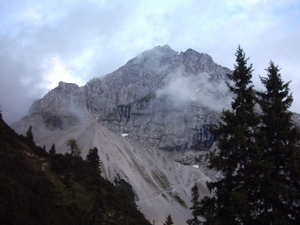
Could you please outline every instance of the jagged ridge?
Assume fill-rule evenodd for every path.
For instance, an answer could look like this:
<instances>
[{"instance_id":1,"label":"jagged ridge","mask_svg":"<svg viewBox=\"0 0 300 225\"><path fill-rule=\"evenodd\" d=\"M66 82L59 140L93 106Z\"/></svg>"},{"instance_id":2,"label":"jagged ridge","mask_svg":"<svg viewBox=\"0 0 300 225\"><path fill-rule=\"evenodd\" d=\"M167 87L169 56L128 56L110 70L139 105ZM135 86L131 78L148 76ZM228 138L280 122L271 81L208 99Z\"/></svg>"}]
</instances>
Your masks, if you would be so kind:
<instances>
[{"instance_id":1,"label":"jagged ridge","mask_svg":"<svg viewBox=\"0 0 300 225\"><path fill-rule=\"evenodd\" d=\"M180 53L173 50L167 45L155 47L140 54L114 72L103 77L93 79L84 86L79 88L76 84L69 84L60 82L59 86L51 91L40 100L36 101L29 110L31 114L48 114L47 120L43 116L43 123L50 129L65 129L72 125L78 120L95 114L99 122L114 132L129 133L130 138L167 150L184 150L188 149L207 150L212 145L212 140L206 129L208 124L215 122L218 113L224 106L229 105L230 100L225 83L226 79L226 73L230 73L230 70L216 64L209 55L197 52L191 49ZM50 118L60 118L60 125L55 127Z\"/></svg>"}]
</instances>

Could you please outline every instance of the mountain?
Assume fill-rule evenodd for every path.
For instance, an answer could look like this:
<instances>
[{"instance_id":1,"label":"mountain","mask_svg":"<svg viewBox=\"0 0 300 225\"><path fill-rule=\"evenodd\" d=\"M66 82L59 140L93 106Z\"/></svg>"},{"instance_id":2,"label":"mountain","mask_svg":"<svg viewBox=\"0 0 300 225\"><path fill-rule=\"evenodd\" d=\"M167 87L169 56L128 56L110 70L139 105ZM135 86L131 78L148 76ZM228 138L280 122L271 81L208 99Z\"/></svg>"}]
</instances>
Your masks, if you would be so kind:
<instances>
[{"instance_id":1,"label":"mountain","mask_svg":"<svg viewBox=\"0 0 300 225\"><path fill-rule=\"evenodd\" d=\"M191 194L190 189L196 182L199 187L201 196L208 195L205 182L215 178L214 172L206 170L205 165L209 149L214 150L213 140L207 129L209 124L215 123L222 108L230 105L231 97L227 89L226 83L227 79L226 75L230 70L214 63L210 56L190 49L184 52L178 53L166 45L156 47L142 53L128 62L117 70L103 77L90 80L85 86L80 87L75 84L60 82L58 86L32 105L30 109L30 114L11 126L18 132L24 134L30 125L32 127L35 140L38 145L49 148L54 142L58 153L67 153L66 141L71 138L76 138L84 158L90 148L98 147L100 159L103 163L103 172L102 176L111 181L122 180L131 185L136 197L136 203L148 220L161 224L170 213L174 221L179 224L184 224L187 219L191 217L190 206Z\"/></svg>"},{"instance_id":2,"label":"mountain","mask_svg":"<svg viewBox=\"0 0 300 225\"><path fill-rule=\"evenodd\" d=\"M176 150L208 150L213 141L207 130L207 126L215 121L221 109L229 106L231 101L226 84L227 78L226 74L232 71L214 63L210 56L190 49L184 52L178 53L166 45L155 47L151 50L146 51L134 58L114 72L103 77L93 79L81 88L75 84L60 82L58 86L32 105L29 115L13 126L19 132L25 132L29 125L37 122L38 126L34 126L37 134L36 138L39 140L51 135L53 131L64 130L78 123L83 119L93 116L103 125L113 132L120 133L126 133L130 139L145 143L163 150L171 151Z\"/></svg>"}]
</instances>

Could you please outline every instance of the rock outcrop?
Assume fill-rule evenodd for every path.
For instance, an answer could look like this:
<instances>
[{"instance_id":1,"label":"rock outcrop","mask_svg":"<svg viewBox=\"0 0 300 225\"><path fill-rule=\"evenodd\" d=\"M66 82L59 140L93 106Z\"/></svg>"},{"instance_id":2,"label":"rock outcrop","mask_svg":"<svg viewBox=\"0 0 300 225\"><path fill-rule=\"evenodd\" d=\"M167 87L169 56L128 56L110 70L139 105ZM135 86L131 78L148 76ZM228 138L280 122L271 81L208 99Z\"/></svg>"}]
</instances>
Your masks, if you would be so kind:
<instances>
[{"instance_id":1,"label":"rock outcrop","mask_svg":"<svg viewBox=\"0 0 300 225\"><path fill-rule=\"evenodd\" d=\"M93 116L103 125L115 133L126 133L130 139L145 143L163 150L171 151L176 150L208 150L212 143L212 138L207 129L208 125L215 122L221 109L228 106L231 99L228 93L226 84L227 78L226 74L232 71L214 63L210 56L190 49L184 52L179 53L166 46L158 46L139 55L114 72L103 77L90 80L85 86L80 87L75 84L60 82L58 86L32 105L29 116L22 120L23 125L17 124L13 125L15 129L21 132L25 132L24 128L34 119L29 117L39 117L39 121L43 121L45 128L51 131L64 130L76 124L82 119ZM38 135L37 139L44 139L44 135ZM47 135L48 132L41 132ZM23 130L18 129L23 126Z\"/></svg>"}]
</instances>

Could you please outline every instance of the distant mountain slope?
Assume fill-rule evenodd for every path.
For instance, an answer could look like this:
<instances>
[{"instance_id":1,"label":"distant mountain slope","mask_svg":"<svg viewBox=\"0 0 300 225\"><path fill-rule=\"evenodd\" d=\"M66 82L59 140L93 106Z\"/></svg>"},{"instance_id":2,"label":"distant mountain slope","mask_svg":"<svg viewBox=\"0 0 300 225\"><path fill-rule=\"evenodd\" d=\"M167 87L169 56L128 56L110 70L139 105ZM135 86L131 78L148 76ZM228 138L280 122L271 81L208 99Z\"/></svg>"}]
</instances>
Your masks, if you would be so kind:
<instances>
[{"instance_id":1,"label":"distant mountain slope","mask_svg":"<svg viewBox=\"0 0 300 225\"><path fill-rule=\"evenodd\" d=\"M90 118L64 131L58 131L48 138L38 143L41 146L45 145L50 147L54 142L58 152L64 153L68 151L65 144L67 139L74 138L78 141L79 146L82 150L82 154L86 155L89 149L96 146L99 150L99 154L100 158L103 163L103 176L112 181L118 178L123 179L131 185L137 197L136 202L138 206L145 215L150 221L156 220L158 224L162 224L168 214L171 214L173 219L179 224L184 224L187 219L191 217L189 208L191 199L190 192L192 186L197 182L202 196L207 195L208 192L205 186L206 181L210 180L201 169L194 168L191 166L184 166L175 162L172 153L163 152L153 147L136 143L120 134L114 134L103 126L96 122L95 118Z\"/></svg>"},{"instance_id":2,"label":"distant mountain slope","mask_svg":"<svg viewBox=\"0 0 300 225\"><path fill-rule=\"evenodd\" d=\"M44 150L28 140L25 137L17 135L0 117L0 224L5 225L13 224L32 225L49 224L53 225L58 224L76 224L80 225L87 224L108 224L112 225L125 224L134 224L138 225L143 224L151 225L138 210L134 204L128 200L122 189L117 188L111 183L103 178L90 166L88 162L84 162L81 158L76 158L69 155L48 155Z\"/></svg>"},{"instance_id":3,"label":"distant mountain slope","mask_svg":"<svg viewBox=\"0 0 300 225\"><path fill-rule=\"evenodd\" d=\"M166 46L158 46L144 52L129 61L117 70L101 78L92 79L84 87L79 87L75 84L60 83L58 87L54 89L32 105L29 115L12 126L19 132L24 132L30 124L38 124L38 126L33 126L37 134L37 141L50 135L49 131L64 130L76 124L81 120L93 115L99 122L113 132L128 133L130 138L168 151L177 150L208 150L212 143L212 138L207 131L207 126L215 121L221 108L230 106L231 97L228 93L226 84L227 78L226 74L232 72L228 69L216 64L209 55L197 52L192 49L179 53Z\"/></svg>"}]
</instances>

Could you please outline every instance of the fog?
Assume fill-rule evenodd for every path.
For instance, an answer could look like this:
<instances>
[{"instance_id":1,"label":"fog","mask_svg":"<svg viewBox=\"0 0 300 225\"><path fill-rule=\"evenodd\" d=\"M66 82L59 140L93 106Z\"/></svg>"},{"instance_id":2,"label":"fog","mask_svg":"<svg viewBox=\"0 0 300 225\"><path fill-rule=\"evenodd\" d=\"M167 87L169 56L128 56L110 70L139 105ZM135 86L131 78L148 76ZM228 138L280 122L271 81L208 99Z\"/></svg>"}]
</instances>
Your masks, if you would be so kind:
<instances>
[{"instance_id":1,"label":"fog","mask_svg":"<svg viewBox=\"0 0 300 225\"><path fill-rule=\"evenodd\" d=\"M171 76L171 80L169 82L164 88L157 90L157 97L168 96L172 101L175 106L181 107L188 103L195 102L201 105L201 106L210 108L214 110L220 111L225 108L229 108L232 100L232 96L229 92L228 88L223 79L222 82L215 82L211 80L211 76L206 73L201 73L196 76L182 76L180 72L176 74Z\"/></svg>"}]
</instances>

